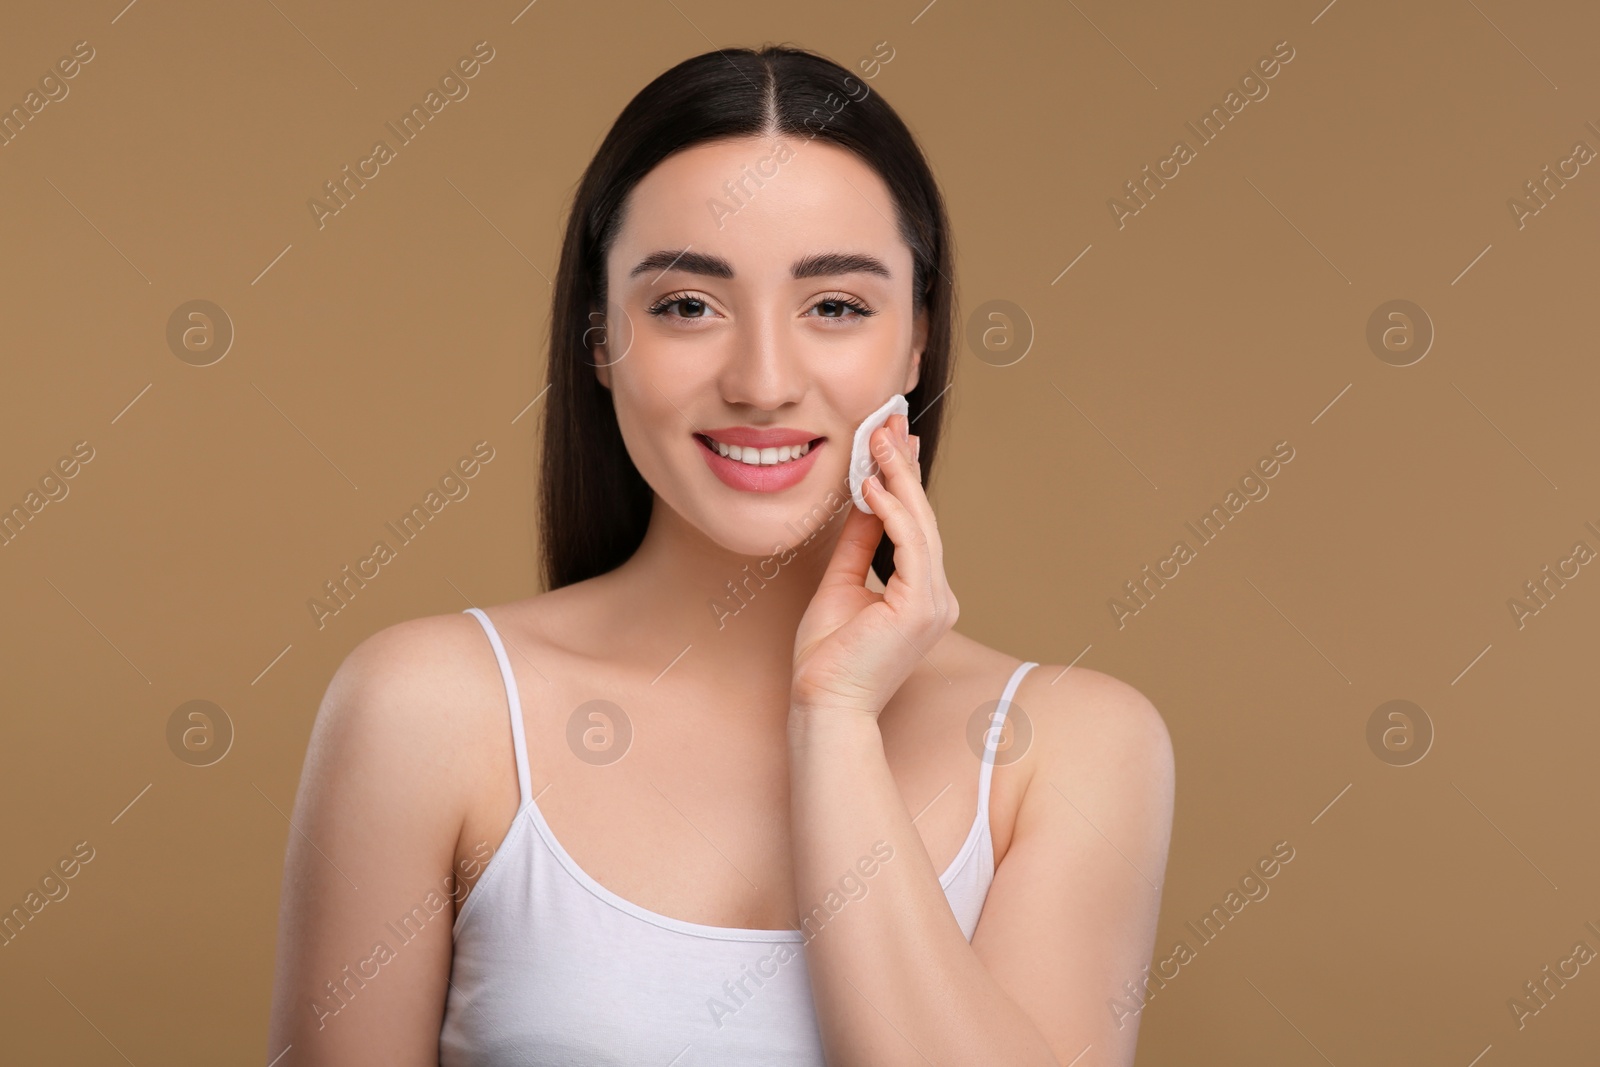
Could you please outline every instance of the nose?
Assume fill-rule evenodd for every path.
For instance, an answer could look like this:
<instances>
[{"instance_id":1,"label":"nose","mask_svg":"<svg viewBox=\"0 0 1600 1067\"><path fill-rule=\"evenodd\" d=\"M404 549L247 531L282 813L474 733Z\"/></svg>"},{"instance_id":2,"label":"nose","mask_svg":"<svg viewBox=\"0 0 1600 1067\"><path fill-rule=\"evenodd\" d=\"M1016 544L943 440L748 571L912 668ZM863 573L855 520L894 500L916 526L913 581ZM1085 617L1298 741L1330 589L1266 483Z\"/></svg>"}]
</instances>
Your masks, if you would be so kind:
<instances>
[{"instance_id":1,"label":"nose","mask_svg":"<svg viewBox=\"0 0 1600 1067\"><path fill-rule=\"evenodd\" d=\"M719 379L723 398L728 404L764 410L776 410L803 398L807 385L806 363L800 340L790 328L782 311L770 309L743 318L729 334L729 350L725 355Z\"/></svg>"}]
</instances>

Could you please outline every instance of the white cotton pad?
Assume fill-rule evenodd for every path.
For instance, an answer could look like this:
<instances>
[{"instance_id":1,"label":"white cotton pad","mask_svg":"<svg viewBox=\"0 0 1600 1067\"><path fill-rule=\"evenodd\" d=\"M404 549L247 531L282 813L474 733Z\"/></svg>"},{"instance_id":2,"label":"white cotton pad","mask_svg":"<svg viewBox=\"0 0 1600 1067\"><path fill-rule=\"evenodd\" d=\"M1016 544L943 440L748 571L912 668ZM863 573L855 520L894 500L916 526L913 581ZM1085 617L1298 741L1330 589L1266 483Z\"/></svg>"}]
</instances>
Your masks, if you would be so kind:
<instances>
[{"instance_id":1,"label":"white cotton pad","mask_svg":"<svg viewBox=\"0 0 1600 1067\"><path fill-rule=\"evenodd\" d=\"M848 477L852 498L856 508L870 515L874 513L862 495L862 485L866 478L877 472L878 466L870 450L870 436L880 427L884 425L893 414L908 415L908 402L902 394L896 394L881 407L866 418L855 431Z\"/></svg>"}]
</instances>

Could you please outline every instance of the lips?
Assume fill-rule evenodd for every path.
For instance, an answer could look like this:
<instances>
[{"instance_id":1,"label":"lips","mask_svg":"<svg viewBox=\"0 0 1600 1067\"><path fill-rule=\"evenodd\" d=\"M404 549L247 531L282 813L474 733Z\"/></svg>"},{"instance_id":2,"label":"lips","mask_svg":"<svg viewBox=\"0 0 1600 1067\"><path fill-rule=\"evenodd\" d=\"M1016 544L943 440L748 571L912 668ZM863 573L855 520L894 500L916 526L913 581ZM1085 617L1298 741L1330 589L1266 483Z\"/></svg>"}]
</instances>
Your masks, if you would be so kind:
<instances>
[{"instance_id":1,"label":"lips","mask_svg":"<svg viewBox=\"0 0 1600 1067\"><path fill-rule=\"evenodd\" d=\"M777 492L789 488L803 480L815 464L817 455L826 445L827 438L811 436L806 431L772 428L733 427L693 434L700 452L715 475L729 487L746 492ZM712 443L713 439L727 445L736 445L743 449L790 449L809 445L809 450L801 458L772 463L751 464L722 455Z\"/></svg>"},{"instance_id":2,"label":"lips","mask_svg":"<svg viewBox=\"0 0 1600 1067\"><path fill-rule=\"evenodd\" d=\"M821 437L806 430L776 427L763 428L744 426L700 430L699 435L710 437L725 444L761 448L802 445Z\"/></svg>"}]
</instances>

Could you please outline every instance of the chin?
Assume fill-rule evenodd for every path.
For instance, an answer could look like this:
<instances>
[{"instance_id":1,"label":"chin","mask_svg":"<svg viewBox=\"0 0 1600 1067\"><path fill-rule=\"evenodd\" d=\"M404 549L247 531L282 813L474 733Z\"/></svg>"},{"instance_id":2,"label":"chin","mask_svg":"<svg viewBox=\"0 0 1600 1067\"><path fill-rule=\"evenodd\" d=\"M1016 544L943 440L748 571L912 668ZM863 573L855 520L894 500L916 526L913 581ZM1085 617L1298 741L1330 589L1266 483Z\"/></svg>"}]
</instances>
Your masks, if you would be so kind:
<instances>
[{"instance_id":1,"label":"chin","mask_svg":"<svg viewBox=\"0 0 1600 1067\"><path fill-rule=\"evenodd\" d=\"M825 537L850 505L850 496L841 476L839 486L814 489L801 485L781 494L735 494L741 499L734 505L715 508L710 528L702 527L705 533L726 550L742 555L762 557L775 556L785 563L797 549L819 537Z\"/></svg>"}]
</instances>

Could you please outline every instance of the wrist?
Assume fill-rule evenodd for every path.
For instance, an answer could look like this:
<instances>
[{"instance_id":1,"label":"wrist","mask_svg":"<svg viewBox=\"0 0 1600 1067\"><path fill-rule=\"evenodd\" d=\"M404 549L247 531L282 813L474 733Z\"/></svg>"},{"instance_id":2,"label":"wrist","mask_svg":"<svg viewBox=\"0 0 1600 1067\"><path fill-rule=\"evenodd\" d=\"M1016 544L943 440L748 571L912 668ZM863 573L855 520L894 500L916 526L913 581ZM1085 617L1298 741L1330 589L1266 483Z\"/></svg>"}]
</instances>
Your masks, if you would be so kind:
<instances>
[{"instance_id":1,"label":"wrist","mask_svg":"<svg viewBox=\"0 0 1600 1067\"><path fill-rule=\"evenodd\" d=\"M833 747L839 745L856 745L866 742L881 745L882 739L876 712L869 713L861 710L792 703L788 720L788 734L791 748Z\"/></svg>"}]
</instances>

